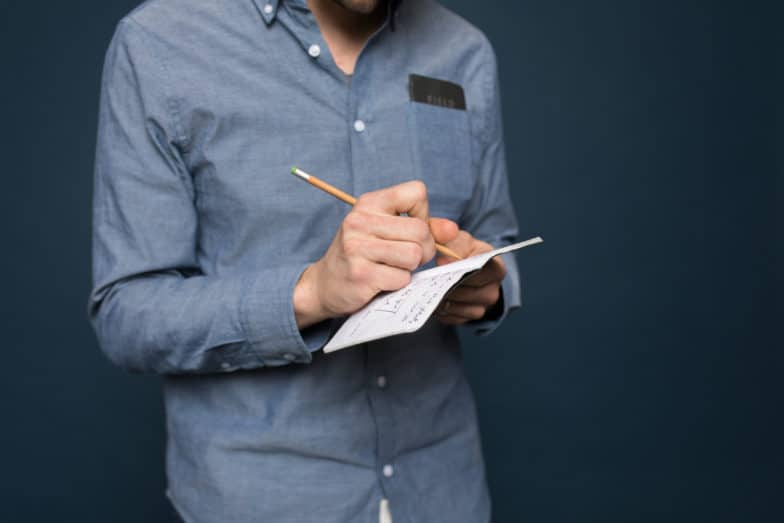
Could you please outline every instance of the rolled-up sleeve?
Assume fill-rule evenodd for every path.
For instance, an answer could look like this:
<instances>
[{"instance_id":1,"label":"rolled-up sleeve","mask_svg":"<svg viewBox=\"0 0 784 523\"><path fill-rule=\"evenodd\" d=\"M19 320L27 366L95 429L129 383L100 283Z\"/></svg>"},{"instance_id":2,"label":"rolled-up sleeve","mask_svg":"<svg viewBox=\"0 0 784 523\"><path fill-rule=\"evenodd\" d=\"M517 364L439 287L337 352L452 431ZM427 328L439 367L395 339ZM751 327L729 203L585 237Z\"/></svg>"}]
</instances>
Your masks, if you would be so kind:
<instances>
[{"instance_id":1,"label":"rolled-up sleeve","mask_svg":"<svg viewBox=\"0 0 784 523\"><path fill-rule=\"evenodd\" d=\"M515 242L518 236L518 223L510 196L506 162L499 81L496 56L490 43L486 41L484 67L481 72L487 97L481 109L484 116L479 135L478 177L471 200L461 219L461 227L477 238L499 248ZM501 255L506 267L507 273L501 284L501 303L492 317L467 323L478 335L487 335L497 328L510 311L521 306L520 276L513 252Z\"/></svg>"},{"instance_id":2,"label":"rolled-up sleeve","mask_svg":"<svg viewBox=\"0 0 784 523\"><path fill-rule=\"evenodd\" d=\"M130 371L160 373L200 373L228 371L311 361L311 352L325 345L329 332L329 321L302 331L297 328L292 303L293 288L307 263L217 276L205 274L199 266L197 255L198 216L194 200L194 187L177 145L182 138L177 119L177 102L167 94L170 83L165 62L156 55L156 41L128 17L119 23L106 53L102 77L94 176L93 217L93 282L86 311L103 350L114 363Z\"/></svg>"}]
</instances>

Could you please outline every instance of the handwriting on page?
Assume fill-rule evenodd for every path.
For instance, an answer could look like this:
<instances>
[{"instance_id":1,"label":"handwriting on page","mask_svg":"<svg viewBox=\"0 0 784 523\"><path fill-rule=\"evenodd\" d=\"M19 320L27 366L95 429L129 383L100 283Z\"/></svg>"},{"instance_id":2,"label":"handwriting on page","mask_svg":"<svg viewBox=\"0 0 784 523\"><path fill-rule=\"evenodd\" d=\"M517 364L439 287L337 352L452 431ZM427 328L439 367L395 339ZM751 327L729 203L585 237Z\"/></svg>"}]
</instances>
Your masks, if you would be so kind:
<instances>
[{"instance_id":1,"label":"handwriting on page","mask_svg":"<svg viewBox=\"0 0 784 523\"><path fill-rule=\"evenodd\" d=\"M419 322L427 309L433 304L437 305L443 288L451 286L460 276L456 273L447 273L429 278L420 278L413 281L405 288L385 296L377 303L373 305L373 312L384 314L394 314L402 325L414 326Z\"/></svg>"},{"instance_id":2,"label":"handwriting on page","mask_svg":"<svg viewBox=\"0 0 784 523\"><path fill-rule=\"evenodd\" d=\"M414 332L423 326L446 294L454 286L468 273L480 269L494 256L540 242L541 238L537 237L532 239L452 263L413 274L410 283L402 289L380 295L348 318L324 348L324 352L330 352L354 345L398 334Z\"/></svg>"},{"instance_id":3,"label":"handwriting on page","mask_svg":"<svg viewBox=\"0 0 784 523\"><path fill-rule=\"evenodd\" d=\"M329 344L337 345L353 339L355 344L394 334L413 331L422 326L438 305L441 299L446 293L460 278L465 272L464 271L443 272L423 277L419 274L414 274L410 283L402 289L380 296L347 320Z\"/></svg>"}]
</instances>

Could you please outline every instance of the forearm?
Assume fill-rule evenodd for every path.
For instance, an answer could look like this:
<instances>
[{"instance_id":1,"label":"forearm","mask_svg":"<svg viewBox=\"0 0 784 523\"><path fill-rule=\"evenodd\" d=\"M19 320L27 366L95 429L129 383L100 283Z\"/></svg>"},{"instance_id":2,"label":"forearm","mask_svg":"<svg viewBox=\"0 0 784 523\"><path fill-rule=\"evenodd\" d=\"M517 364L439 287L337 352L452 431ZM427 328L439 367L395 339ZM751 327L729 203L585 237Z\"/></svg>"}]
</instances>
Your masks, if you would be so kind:
<instances>
[{"instance_id":1,"label":"forearm","mask_svg":"<svg viewBox=\"0 0 784 523\"><path fill-rule=\"evenodd\" d=\"M95 328L102 349L113 362L129 371L160 373L197 373L220 372L311 361L310 352L319 348L327 340L328 324L313 325L304 336L294 321L292 298L294 285L303 267L286 267L261 271L254 274L240 274L222 277L197 275L187 277L175 270L123 279L97 289L91 294L89 316Z\"/></svg>"}]
</instances>

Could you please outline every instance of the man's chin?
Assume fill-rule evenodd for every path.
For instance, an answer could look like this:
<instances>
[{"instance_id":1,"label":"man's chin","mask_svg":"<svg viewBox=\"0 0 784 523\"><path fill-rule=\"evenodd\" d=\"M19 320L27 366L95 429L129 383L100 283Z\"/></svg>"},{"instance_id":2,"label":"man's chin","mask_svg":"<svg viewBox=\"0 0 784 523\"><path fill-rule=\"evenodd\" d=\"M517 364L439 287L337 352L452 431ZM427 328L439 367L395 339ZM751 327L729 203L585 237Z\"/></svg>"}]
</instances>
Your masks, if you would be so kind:
<instances>
[{"instance_id":1,"label":"man's chin","mask_svg":"<svg viewBox=\"0 0 784 523\"><path fill-rule=\"evenodd\" d=\"M333 0L346 9L359 14L370 14L375 11L378 6L382 3L382 0Z\"/></svg>"}]
</instances>

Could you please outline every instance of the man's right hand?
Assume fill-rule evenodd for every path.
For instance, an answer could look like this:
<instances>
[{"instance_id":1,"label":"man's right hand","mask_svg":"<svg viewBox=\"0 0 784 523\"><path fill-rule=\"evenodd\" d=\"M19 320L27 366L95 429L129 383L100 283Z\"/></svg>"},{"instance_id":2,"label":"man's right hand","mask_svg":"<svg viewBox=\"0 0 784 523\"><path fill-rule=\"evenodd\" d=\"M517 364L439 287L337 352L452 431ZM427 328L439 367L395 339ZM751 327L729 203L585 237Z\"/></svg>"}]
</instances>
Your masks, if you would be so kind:
<instances>
[{"instance_id":1,"label":"man's right hand","mask_svg":"<svg viewBox=\"0 0 784 523\"><path fill-rule=\"evenodd\" d=\"M295 286L293 298L296 321L300 329L329 318L346 315L357 311L380 292L400 289L409 283L412 271L432 259L435 253L435 242L447 243L457 236L458 226L449 220L429 217L426 186L421 181L411 181L362 195L342 223L325 255L306 269Z\"/></svg>"}]
</instances>

